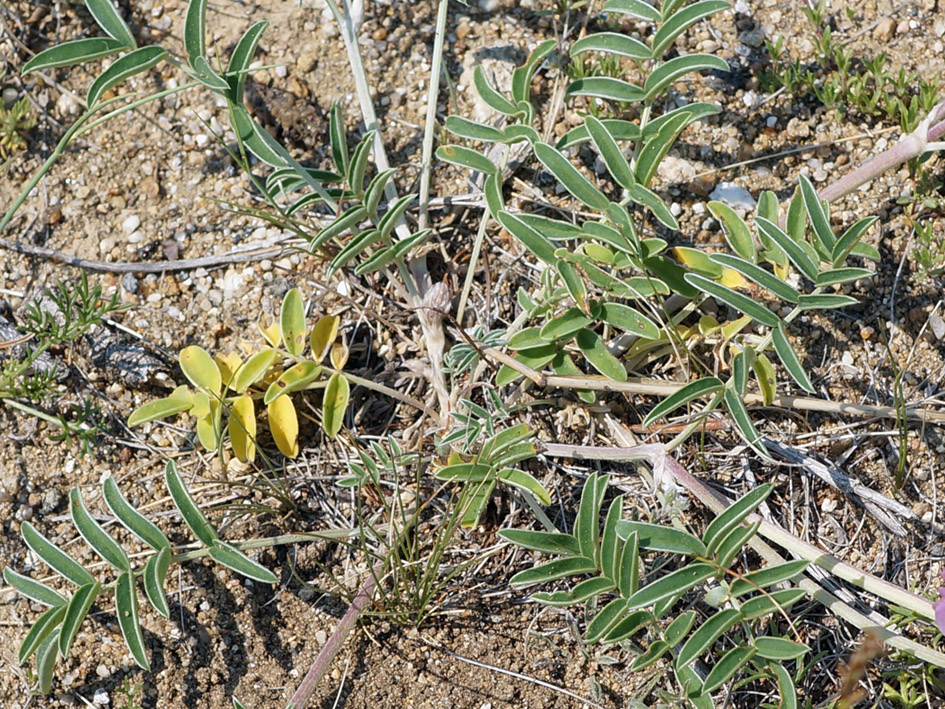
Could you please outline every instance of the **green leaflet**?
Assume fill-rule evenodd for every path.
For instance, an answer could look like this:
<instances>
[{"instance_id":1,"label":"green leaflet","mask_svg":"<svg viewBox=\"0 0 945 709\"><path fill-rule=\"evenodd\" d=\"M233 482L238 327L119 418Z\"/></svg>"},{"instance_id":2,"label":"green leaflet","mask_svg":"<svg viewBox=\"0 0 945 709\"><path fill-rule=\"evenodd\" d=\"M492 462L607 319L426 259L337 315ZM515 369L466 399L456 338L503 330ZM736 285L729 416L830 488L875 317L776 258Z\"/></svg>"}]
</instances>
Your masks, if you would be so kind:
<instances>
[{"instance_id":1,"label":"green leaflet","mask_svg":"<svg viewBox=\"0 0 945 709\"><path fill-rule=\"evenodd\" d=\"M172 460L167 463L165 471L165 481L173 501L188 527L205 546L211 546L218 538L217 533L194 501L189 491L184 484L177 470L176 464Z\"/></svg>"},{"instance_id":2,"label":"green leaflet","mask_svg":"<svg viewBox=\"0 0 945 709\"><path fill-rule=\"evenodd\" d=\"M571 162L554 148L546 143L539 142L534 145L534 153L542 163L571 194L588 206L604 212L610 202L590 181L573 166Z\"/></svg>"},{"instance_id":3,"label":"green leaflet","mask_svg":"<svg viewBox=\"0 0 945 709\"><path fill-rule=\"evenodd\" d=\"M723 383L716 377L705 377L688 384L656 405L645 418L642 425L646 427L680 407L696 399L716 393L723 389Z\"/></svg>"},{"instance_id":4,"label":"green leaflet","mask_svg":"<svg viewBox=\"0 0 945 709\"><path fill-rule=\"evenodd\" d=\"M95 578L83 567L36 530L30 522L22 522L21 533L27 546L52 569L78 586L82 586L96 582Z\"/></svg>"},{"instance_id":5,"label":"green leaflet","mask_svg":"<svg viewBox=\"0 0 945 709\"><path fill-rule=\"evenodd\" d=\"M86 0L86 6L98 25L112 38L122 43L125 47L133 49L137 46L134 37L126 23L119 14L117 9L110 0Z\"/></svg>"},{"instance_id":6,"label":"green leaflet","mask_svg":"<svg viewBox=\"0 0 945 709\"><path fill-rule=\"evenodd\" d=\"M158 46L146 46L134 50L117 59L95 79L89 90L87 97L87 104L91 107L98 103L104 93L109 89L137 74L141 73L151 68L161 61L167 54L166 50Z\"/></svg>"},{"instance_id":7,"label":"green leaflet","mask_svg":"<svg viewBox=\"0 0 945 709\"><path fill-rule=\"evenodd\" d=\"M215 561L253 580L271 584L278 583L279 578L269 570L253 561L244 554L234 547L217 539L208 549L209 555Z\"/></svg>"},{"instance_id":8,"label":"green leaflet","mask_svg":"<svg viewBox=\"0 0 945 709\"><path fill-rule=\"evenodd\" d=\"M39 71L51 68L80 64L110 55L128 47L125 43L117 39L101 37L74 40L59 44L38 53L23 66L20 74L24 75L32 71Z\"/></svg>"},{"instance_id":9,"label":"green leaflet","mask_svg":"<svg viewBox=\"0 0 945 709\"><path fill-rule=\"evenodd\" d=\"M73 488L69 493L70 511L74 523L81 536L96 553L119 571L129 571L131 567L129 559L121 547L91 516L85 506L78 488Z\"/></svg>"},{"instance_id":10,"label":"green leaflet","mask_svg":"<svg viewBox=\"0 0 945 709\"><path fill-rule=\"evenodd\" d=\"M137 664L145 670L150 670L150 664L148 659L139 618L137 594L134 573L127 571L119 575L115 591L116 613L121 631L127 645Z\"/></svg>"}]
</instances>

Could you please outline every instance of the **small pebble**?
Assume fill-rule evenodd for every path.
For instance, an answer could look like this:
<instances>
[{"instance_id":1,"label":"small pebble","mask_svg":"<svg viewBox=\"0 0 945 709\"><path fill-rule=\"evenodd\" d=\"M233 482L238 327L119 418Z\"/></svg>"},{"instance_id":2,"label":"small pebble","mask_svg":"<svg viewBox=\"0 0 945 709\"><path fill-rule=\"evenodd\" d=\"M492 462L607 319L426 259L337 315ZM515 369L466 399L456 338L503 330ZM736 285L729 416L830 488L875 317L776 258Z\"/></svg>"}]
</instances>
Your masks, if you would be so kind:
<instances>
[{"instance_id":1,"label":"small pebble","mask_svg":"<svg viewBox=\"0 0 945 709\"><path fill-rule=\"evenodd\" d=\"M141 223L140 218L136 215L131 215L122 222L122 229L127 234L131 234L137 230Z\"/></svg>"}]
</instances>

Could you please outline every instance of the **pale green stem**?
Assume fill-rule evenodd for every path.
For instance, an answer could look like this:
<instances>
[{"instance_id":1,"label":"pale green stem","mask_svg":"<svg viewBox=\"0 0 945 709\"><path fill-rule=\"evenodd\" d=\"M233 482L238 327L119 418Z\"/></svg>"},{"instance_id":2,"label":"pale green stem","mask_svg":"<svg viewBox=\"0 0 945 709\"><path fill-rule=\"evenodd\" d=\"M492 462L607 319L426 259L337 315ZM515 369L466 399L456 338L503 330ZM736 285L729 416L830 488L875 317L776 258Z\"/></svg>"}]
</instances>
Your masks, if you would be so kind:
<instances>
[{"instance_id":1,"label":"pale green stem","mask_svg":"<svg viewBox=\"0 0 945 709\"><path fill-rule=\"evenodd\" d=\"M428 226L428 210L432 165L432 158L440 76L442 69L443 48L446 31L447 12L449 0L439 0L431 70L429 82L427 107L422 149L419 202L419 221L418 228L422 230Z\"/></svg>"}]
</instances>

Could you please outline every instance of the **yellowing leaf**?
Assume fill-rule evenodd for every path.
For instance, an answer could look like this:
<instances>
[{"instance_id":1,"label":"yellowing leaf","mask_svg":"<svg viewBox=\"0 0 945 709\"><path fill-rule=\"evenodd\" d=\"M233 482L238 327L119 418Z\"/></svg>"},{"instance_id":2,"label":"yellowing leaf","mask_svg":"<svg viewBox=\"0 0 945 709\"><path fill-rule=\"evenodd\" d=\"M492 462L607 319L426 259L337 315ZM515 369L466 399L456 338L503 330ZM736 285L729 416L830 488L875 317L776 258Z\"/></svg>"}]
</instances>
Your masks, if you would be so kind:
<instances>
[{"instance_id":1,"label":"yellowing leaf","mask_svg":"<svg viewBox=\"0 0 945 709\"><path fill-rule=\"evenodd\" d=\"M197 436L200 443L206 450L213 451L218 448L220 440L220 427L222 408L221 401L214 399L210 401L210 413L206 416L197 420L196 427Z\"/></svg>"},{"instance_id":2,"label":"yellowing leaf","mask_svg":"<svg viewBox=\"0 0 945 709\"><path fill-rule=\"evenodd\" d=\"M721 327L722 334L724 339L729 340L744 329L752 321L751 317L747 315L743 315L737 319L726 323Z\"/></svg>"},{"instance_id":3,"label":"yellowing leaf","mask_svg":"<svg viewBox=\"0 0 945 709\"><path fill-rule=\"evenodd\" d=\"M698 325L698 330L700 334L707 337L715 333L720 327L717 319L710 315L703 315L700 319Z\"/></svg>"},{"instance_id":4,"label":"yellowing leaf","mask_svg":"<svg viewBox=\"0 0 945 709\"><path fill-rule=\"evenodd\" d=\"M276 348L281 344L281 329L280 325L275 319L265 314L257 323L257 327L270 346Z\"/></svg>"},{"instance_id":5,"label":"yellowing leaf","mask_svg":"<svg viewBox=\"0 0 945 709\"><path fill-rule=\"evenodd\" d=\"M349 383L343 375L333 374L325 390L323 402L323 428L330 437L334 437L341 429L348 402L350 391Z\"/></svg>"},{"instance_id":6,"label":"yellowing leaf","mask_svg":"<svg viewBox=\"0 0 945 709\"><path fill-rule=\"evenodd\" d=\"M238 393L243 393L246 389L262 379L277 358L277 351L271 348L265 348L252 356L245 362L236 374L231 387Z\"/></svg>"},{"instance_id":7,"label":"yellowing leaf","mask_svg":"<svg viewBox=\"0 0 945 709\"><path fill-rule=\"evenodd\" d=\"M312 353L312 357L315 362L319 362L323 359L327 352L329 347L336 339L340 323L340 319L336 316L324 316L318 320L313 329L310 338L310 346Z\"/></svg>"},{"instance_id":8,"label":"yellowing leaf","mask_svg":"<svg viewBox=\"0 0 945 709\"><path fill-rule=\"evenodd\" d=\"M718 278L722 272L722 267L712 261L706 253L698 249L687 247L674 247L673 254L678 262L692 270L705 275L710 278Z\"/></svg>"},{"instance_id":9,"label":"yellowing leaf","mask_svg":"<svg viewBox=\"0 0 945 709\"><path fill-rule=\"evenodd\" d=\"M721 284L731 288L745 288L749 286L749 281L746 279L739 273L731 268L723 267L721 277L719 281Z\"/></svg>"},{"instance_id":10,"label":"yellowing leaf","mask_svg":"<svg viewBox=\"0 0 945 709\"><path fill-rule=\"evenodd\" d=\"M294 405L290 397L283 396L277 398L268 405L268 414L270 431L279 450L286 456L292 458L296 457L299 453L298 440L298 420Z\"/></svg>"},{"instance_id":11,"label":"yellowing leaf","mask_svg":"<svg viewBox=\"0 0 945 709\"><path fill-rule=\"evenodd\" d=\"M210 402L210 398L207 393L198 390L193 397L193 407L190 412L195 418L200 419L206 417L211 413Z\"/></svg>"},{"instance_id":12,"label":"yellowing leaf","mask_svg":"<svg viewBox=\"0 0 945 709\"><path fill-rule=\"evenodd\" d=\"M180 351L179 362L182 370L189 381L196 387L215 394L220 394L222 386L222 379L220 370L210 355L199 346L189 346Z\"/></svg>"},{"instance_id":13,"label":"yellowing leaf","mask_svg":"<svg viewBox=\"0 0 945 709\"><path fill-rule=\"evenodd\" d=\"M229 429L231 443L234 455L242 462L252 462L255 454L256 420L253 399L247 395L239 396L234 402L231 411Z\"/></svg>"},{"instance_id":14,"label":"yellowing leaf","mask_svg":"<svg viewBox=\"0 0 945 709\"><path fill-rule=\"evenodd\" d=\"M764 403L766 405L771 405L774 399L776 392L776 381L774 369L770 361L764 354L758 353L752 364L753 369L759 385Z\"/></svg>"},{"instance_id":15,"label":"yellowing leaf","mask_svg":"<svg viewBox=\"0 0 945 709\"><path fill-rule=\"evenodd\" d=\"M349 357L349 348L343 343L338 343L332 344L330 359L333 367L338 370L343 369Z\"/></svg>"},{"instance_id":16,"label":"yellowing leaf","mask_svg":"<svg viewBox=\"0 0 945 709\"><path fill-rule=\"evenodd\" d=\"M228 386L232 381L237 371L240 367L242 363L240 356L235 352L230 352L225 354L219 354L215 355L214 359L221 374L223 384Z\"/></svg>"},{"instance_id":17,"label":"yellowing leaf","mask_svg":"<svg viewBox=\"0 0 945 709\"><path fill-rule=\"evenodd\" d=\"M297 364L286 370L273 382L269 386L264 396L263 402L267 405L278 397L291 392L302 389L317 378L321 371L321 367L314 362L307 360Z\"/></svg>"},{"instance_id":18,"label":"yellowing leaf","mask_svg":"<svg viewBox=\"0 0 945 709\"><path fill-rule=\"evenodd\" d=\"M298 289L291 289L286 293L282 305L280 317L280 324L282 337L285 347L292 355L299 356L304 350L306 342L306 335L304 306L301 295Z\"/></svg>"}]
</instances>

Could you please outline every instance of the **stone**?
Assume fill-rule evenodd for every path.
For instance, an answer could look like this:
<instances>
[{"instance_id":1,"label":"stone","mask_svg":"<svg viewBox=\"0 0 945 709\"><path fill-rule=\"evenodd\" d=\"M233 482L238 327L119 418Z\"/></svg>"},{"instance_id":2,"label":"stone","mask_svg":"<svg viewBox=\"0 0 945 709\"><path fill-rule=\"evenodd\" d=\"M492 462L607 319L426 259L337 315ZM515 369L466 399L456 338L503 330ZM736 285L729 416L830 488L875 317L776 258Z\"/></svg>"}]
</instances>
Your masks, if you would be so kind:
<instances>
[{"instance_id":1,"label":"stone","mask_svg":"<svg viewBox=\"0 0 945 709\"><path fill-rule=\"evenodd\" d=\"M896 30L896 22L891 18L887 17L880 21L873 30L872 36L876 41L886 42L892 39Z\"/></svg>"},{"instance_id":2,"label":"stone","mask_svg":"<svg viewBox=\"0 0 945 709\"><path fill-rule=\"evenodd\" d=\"M720 201L728 205L734 209L740 209L749 210L754 209L756 202L748 190L732 182L721 182L709 195L712 200Z\"/></svg>"},{"instance_id":3,"label":"stone","mask_svg":"<svg viewBox=\"0 0 945 709\"><path fill-rule=\"evenodd\" d=\"M136 215L131 215L122 222L122 229L127 234L131 234L137 230L141 223L140 218Z\"/></svg>"}]
</instances>

